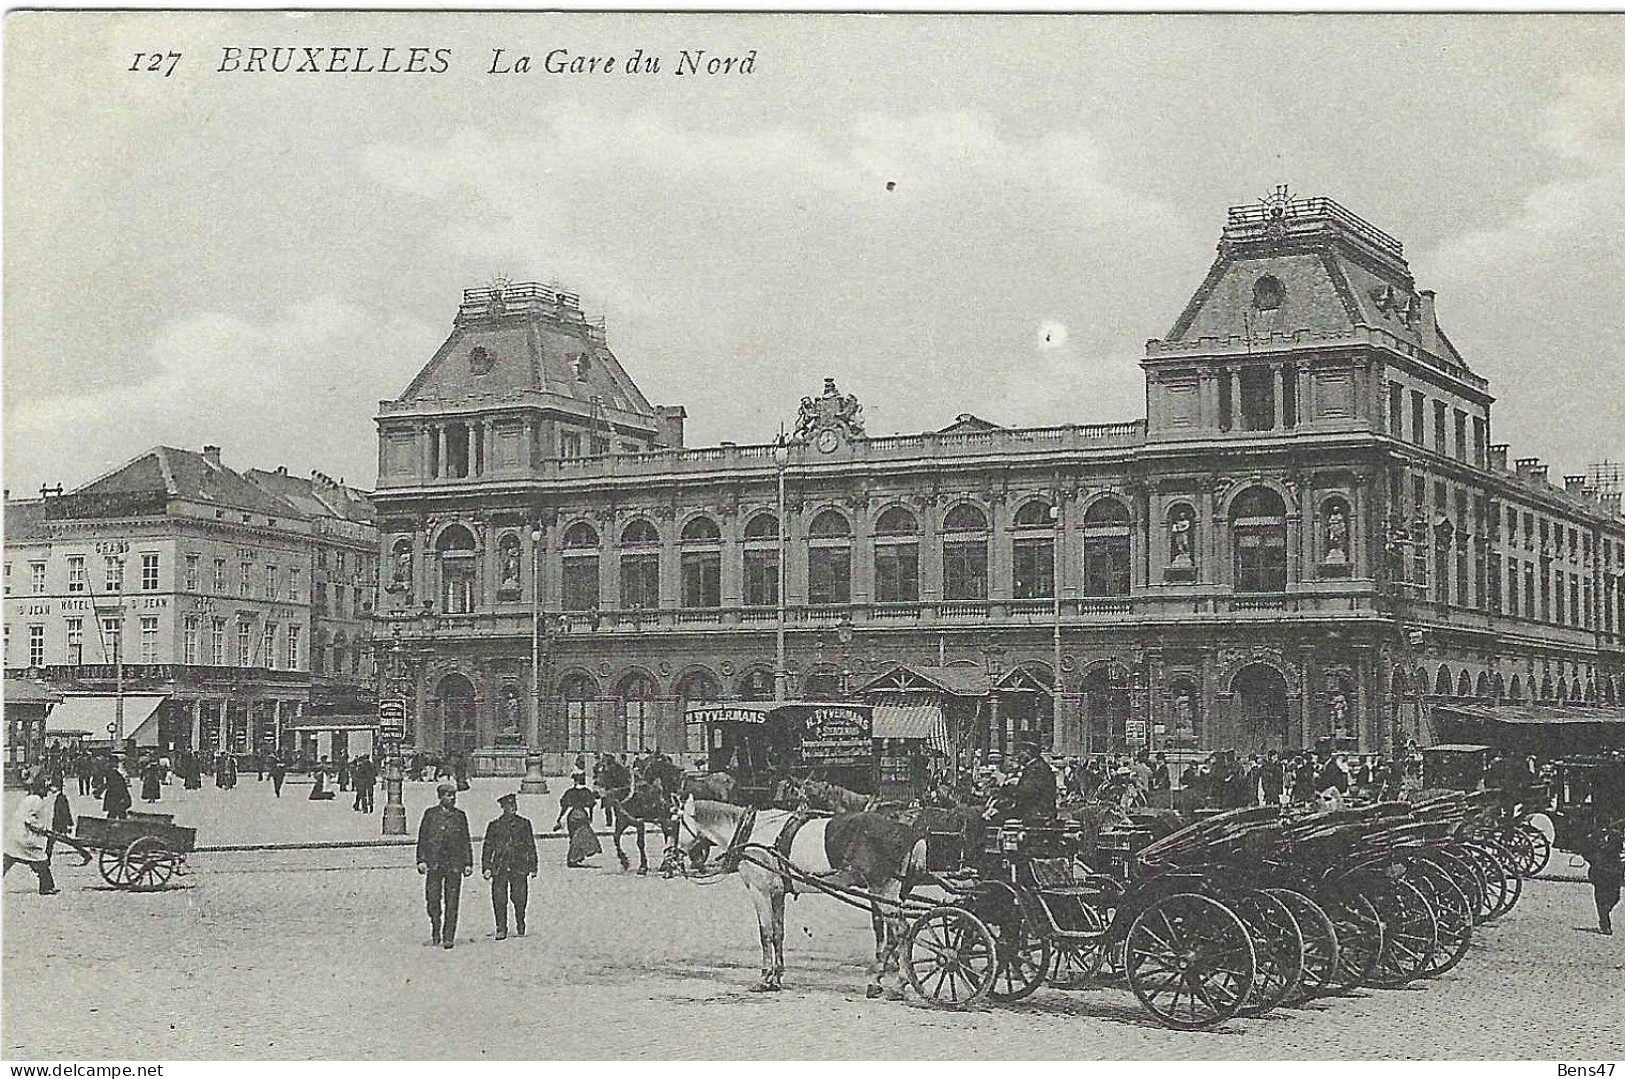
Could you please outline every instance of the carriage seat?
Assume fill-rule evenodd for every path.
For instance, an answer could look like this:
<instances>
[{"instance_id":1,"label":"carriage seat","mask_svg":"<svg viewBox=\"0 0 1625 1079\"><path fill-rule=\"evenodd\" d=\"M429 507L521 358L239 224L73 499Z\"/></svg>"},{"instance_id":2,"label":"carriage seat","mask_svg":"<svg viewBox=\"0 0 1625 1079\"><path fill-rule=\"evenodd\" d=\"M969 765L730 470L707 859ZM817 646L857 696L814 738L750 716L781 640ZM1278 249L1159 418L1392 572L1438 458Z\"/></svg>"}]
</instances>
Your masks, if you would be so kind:
<instances>
[{"instance_id":1,"label":"carriage seat","mask_svg":"<svg viewBox=\"0 0 1625 1079\"><path fill-rule=\"evenodd\" d=\"M1063 938L1098 931L1102 919L1094 912L1100 907L1115 902L1117 896L1102 885L1102 879L1093 875L1078 879L1071 858L1034 858L1026 861L1021 870L1023 887L1018 889L1018 895L1024 893L1037 899L1052 934Z\"/></svg>"}]
</instances>

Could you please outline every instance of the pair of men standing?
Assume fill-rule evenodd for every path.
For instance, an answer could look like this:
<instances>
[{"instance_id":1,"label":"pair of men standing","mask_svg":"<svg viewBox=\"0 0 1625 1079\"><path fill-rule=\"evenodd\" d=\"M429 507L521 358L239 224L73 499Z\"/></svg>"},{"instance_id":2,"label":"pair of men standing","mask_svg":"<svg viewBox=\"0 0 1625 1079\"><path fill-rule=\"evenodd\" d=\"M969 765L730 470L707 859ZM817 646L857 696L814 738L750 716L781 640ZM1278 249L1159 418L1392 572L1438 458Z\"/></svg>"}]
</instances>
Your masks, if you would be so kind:
<instances>
[{"instance_id":1,"label":"pair of men standing","mask_svg":"<svg viewBox=\"0 0 1625 1079\"><path fill-rule=\"evenodd\" d=\"M470 833L466 815L456 807L457 783L447 780L437 786L438 803L424 812L417 839L417 869L425 878L425 899L434 942L447 950L454 947L463 877L471 876L473 864ZM537 873L538 859L532 822L517 813L517 796L511 792L498 798L502 813L487 828L481 856L482 876L491 881L493 909L498 941L508 937L508 905L512 902L516 932L525 935L529 878Z\"/></svg>"}]
</instances>

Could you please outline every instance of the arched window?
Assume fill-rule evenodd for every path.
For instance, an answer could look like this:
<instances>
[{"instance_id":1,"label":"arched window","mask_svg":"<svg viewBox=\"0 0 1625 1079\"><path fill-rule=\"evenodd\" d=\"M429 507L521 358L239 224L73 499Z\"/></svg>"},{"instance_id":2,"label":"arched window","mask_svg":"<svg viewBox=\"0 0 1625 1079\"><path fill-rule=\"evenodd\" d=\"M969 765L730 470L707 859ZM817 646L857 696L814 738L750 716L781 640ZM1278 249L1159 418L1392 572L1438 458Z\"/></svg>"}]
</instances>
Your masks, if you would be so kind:
<instances>
[{"instance_id":1,"label":"arched window","mask_svg":"<svg viewBox=\"0 0 1625 1079\"><path fill-rule=\"evenodd\" d=\"M626 610L652 610L660 607L659 534L653 523L643 517L628 523L621 533L620 545L623 551L619 558L620 594L620 607Z\"/></svg>"},{"instance_id":2,"label":"arched window","mask_svg":"<svg viewBox=\"0 0 1625 1079\"><path fill-rule=\"evenodd\" d=\"M1232 507L1232 531L1234 547L1235 590L1247 593L1281 593L1286 589L1286 548L1285 505L1277 493L1267 488L1255 487L1239 496Z\"/></svg>"},{"instance_id":3,"label":"arched window","mask_svg":"<svg viewBox=\"0 0 1625 1079\"><path fill-rule=\"evenodd\" d=\"M1506 699L1506 686L1502 676L1498 673L1492 677L1491 690L1493 699L1498 702Z\"/></svg>"},{"instance_id":4,"label":"arched window","mask_svg":"<svg viewBox=\"0 0 1625 1079\"><path fill-rule=\"evenodd\" d=\"M702 760L707 750L703 723L690 719L689 714L692 708L714 703L722 699L722 685L707 669L688 672L676 684L675 693L680 711L684 718L685 738L685 751L691 755L697 755L696 759Z\"/></svg>"},{"instance_id":5,"label":"arched window","mask_svg":"<svg viewBox=\"0 0 1625 1079\"><path fill-rule=\"evenodd\" d=\"M562 545L564 549L562 568L562 608L566 611L595 611L600 605L599 563L598 554L599 536L595 529L585 521L578 521L568 527L563 536Z\"/></svg>"},{"instance_id":6,"label":"arched window","mask_svg":"<svg viewBox=\"0 0 1625 1079\"><path fill-rule=\"evenodd\" d=\"M685 547L680 557L682 580L682 606L692 609L711 609L720 607L720 528L710 517L697 516L686 523L681 533L680 541Z\"/></svg>"},{"instance_id":7,"label":"arched window","mask_svg":"<svg viewBox=\"0 0 1625 1079\"><path fill-rule=\"evenodd\" d=\"M1520 675L1515 674L1512 678L1507 695L1507 699L1513 702L1522 702L1524 698L1523 683Z\"/></svg>"},{"instance_id":8,"label":"arched window","mask_svg":"<svg viewBox=\"0 0 1625 1079\"><path fill-rule=\"evenodd\" d=\"M622 531L620 545L624 547L658 546L660 541L658 532L652 522L645 518L638 518L629 523Z\"/></svg>"},{"instance_id":9,"label":"arched window","mask_svg":"<svg viewBox=\"0 0 1625 1079\"><path fill-rule=\"evenodd\" d=\"M1168 514L1168 567L1171 572L1188 577L1193 574L1196 566L1196 512L1189 503L1177 503L1170 508Z\"/></svg>"},{"instance_id":10,"label":"arched window","mask_svg":"<svg viewBox=\"0 0 1625 1079\"><path fill-rule=\"evenodd\" d=\"M566 728L566 751L573 753L596 752L598 747L596 724L596 708L598 693L596 682L585 673L577 672L566 676L562 681L560 689Z\"/></svg>"},{"instance_id":11,"label":"arched window","mask_svg":"<svg viewBox=\"0 0 1625 1079\"><path fill-rule=\"evenodd\" d=\"M1441 666L1436 673L1434 685L1434 695L1443 697L1451 694L1453 685L1451 673L1447 666Z\"/></svg>"},{"instance_id":12,"label":"arched window","mask_svg":"<svg viewBox=\"0 0 1625 1079\"><path fill-rule=\"evenodd\" d=\"M436 541L436 550L441 564L442 610L448 614L466 614L474 610L476 553L476 542L472 533L462 525L455 524L446 528ZM335 667L340 664L335 657Z\"/></svg>"},{"instance_id":13,"label":"arched window","mask_svg":"<svg viewBox=\"0 0 1625 1079\"><path fill-rule=\"evenodd\" d=\"M1569 696L1569 687L1566 678L1561 677L1558 679L1556 693L1554 699L1560 702L1566 701Z\"/></svg>"},{"instance_id":14,"label":"arched window","mask_svg":"<svg viewBox=\"0 0 1625 1079\"><path fill-rule=\"evenodd\" d=\"M1013 520L1014 534L1011 541L1012 567L1012 594L1015 599L1047 599L1055 596L1055 532L1057 513L1052 503L1042 499L1033 499L1020 506Z\"/></svg>"},{"instance_id":15,"label":"arched window","mask_svg":"<svg viewBox=\"0 0 1625 1079\"><path fill-rule=\"evenodd\" d=\"M1554 690L1551 678L1548 672L1542 679L1540 683L1538 700L1546 701L1554 698Z\"/></svg>"},{"instance_id":16,"label":"arched window","mask_svg":"<svg viewBox=\"0 0 1625 1079\"><path fill-rule=\"evenodd\" d=\"M808 568L809 572L809 602L815 605L839 605L849 603L851 594L851 529L845 517L833 510L824 510L813 518L809 530Z\"/></svg>"},{"instance_id":17,"label":"arched window","mask_svg":"<svg viewBox=\"0 0 1625 1079\"><path fill-rule=\"evenodd\" d=\"M1104 498L1092 504L1085 514L1083 523L1084 541L1084 595L1092 597L1125 596L1130 592L1130 519L1128 509L1116 498Z\"/></svg>"},{"instance_id":18,"label":"arched window","mask_svg":"<svg viewBox=\"0 0 1625 1079\"><path fill-rule=\"evenodd\" d=\"M751 517L747 522L744 535L743 566L743 604L750 607L769 607L779 603L779 570L780 548L778 519L773 513L763 512Z\"/></svg>"},{"instance_id":19,"label":"arched window","mask_svg":"<svg viewBox=\"0 0 1625 1079\"><path fill-rule=\"evenodd\" d=\"M988 517L977 507L966 502L951 508L944 517L943 568L943 592L945 600L984 601L988 594Z\"/></svg>"},{"instance_id":20,"label":"arched window","mask_svg":"<svg viewBox=\"0 0 1625 1079\"><path fill-rule=\"evenodd\" d=\"M1272 275L1265 275L1256 281L1253 291L1253 304L1256 309L1262 311L1271 311L1280 308L1284 300L1285 288L1281 281Z\"/></svg>"},{"instance_id":21,"label":"arched window","mask_svg":"<svg viewBox=\"0 0 1625 1079\"><path fill-rule=\"evenodd\" d=\"M917 602L919 598L918 553L918 525L914 516L902 507L890 507L879 516L874 529L875 595L876 602Z\"/></svg>"},{"instance_id":22,"label":"arched window","mask_svg":"<svg viewBox=\"0 0 1625 1079\"><path fill-rule=\"evenodd\" d=\"M1472 696L1472 681L1469 673L1465 669L1461 671L1456 684L1456 694L1458 697L1467 698Z\"/></svg>"},{"instance_id":23,"label":"arched window","mask_svg":"<svg viewBox=\"0 0 1625 1079\"><path fill-rule=\"evenodd\" d=\"M704 516L697 516L685 524L681 534L681 543L715 543L720 542L720 532L719 527L711 518Z\"/></svg>"},{"instance_id":24,"label":"arched window","mask_svg":"<svg viewBox=\"0 0 1625 1079\"><path fill-rule=\"evenodd\" d=\"M1492 698L1492 691L1490 678L1487 672L1480 672L1475 682L1474 691L1474 696L1481 699Z\"/></svg>"},{"instance_id":25,"label":"arched window","mask_svg":"<svg viewBox=\"0 0 1625 1079\"><path fill-rule=\"evenodd\" d=\"M656 739L656 701L658 690L651 678L643 672L634 672L623 679L617 691L617 706L623 734L621 749L627 752L641 752L657 748Z\"/></svg>"}]
</instances>

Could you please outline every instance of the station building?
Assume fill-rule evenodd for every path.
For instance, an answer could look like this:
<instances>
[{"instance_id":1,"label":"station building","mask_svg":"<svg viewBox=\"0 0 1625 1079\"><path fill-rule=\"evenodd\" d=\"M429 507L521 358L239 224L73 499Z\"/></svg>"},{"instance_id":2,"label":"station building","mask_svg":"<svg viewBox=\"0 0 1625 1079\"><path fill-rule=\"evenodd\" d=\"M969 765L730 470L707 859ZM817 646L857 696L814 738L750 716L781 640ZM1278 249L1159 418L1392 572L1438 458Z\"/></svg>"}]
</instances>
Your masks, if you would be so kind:
<instances>
[{"instance_id":1,"label":"station building","mask_svg":"<svg viewBox=\"0 0 1625 1079\"><path fill-rule=\"evenodd\" d=\"M572 294L530 283L466 291L447 340L398 398L379 404L380 651L393 689L409 700L409 738L425 751L470 754L481 772L517 772L532 749L556 772L578 753L659 749L692 757L703 748L688 716L696 704L775 699L864 699L941 713L962 756L1008 752L1015 739L1035 735L1060 754L1153 750L1178 755L1331 745L1373 753L1448 738L1439 705L1492 722L1522 705L1617 719L1625 696L1625 527L1617 491L1576 476L1552 485L1543 465L1493 441L1491 389L1441 329L1433 293L1416 285L1399 241L1330 200L1282 194L1229 212L1212 266L1169 330L1144 348L1146 416L1109 424L1007 428L967 413L944 430L871 438L858 399L829 382L803 400L786 444L685 447L682 407L650 405Z\"/></svg>"}]
</instances>

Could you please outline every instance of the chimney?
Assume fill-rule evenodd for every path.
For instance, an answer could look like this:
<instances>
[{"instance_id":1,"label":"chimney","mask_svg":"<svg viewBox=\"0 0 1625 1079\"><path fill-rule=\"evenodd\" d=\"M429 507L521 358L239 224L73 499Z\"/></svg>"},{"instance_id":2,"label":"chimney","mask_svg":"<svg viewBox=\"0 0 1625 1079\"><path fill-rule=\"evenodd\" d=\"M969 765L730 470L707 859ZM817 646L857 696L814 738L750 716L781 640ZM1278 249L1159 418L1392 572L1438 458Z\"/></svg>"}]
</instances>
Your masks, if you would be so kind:
<instances>
[{"instance_id":1,"label":"chimney","mask_svg":"<svg viewBox=\"0 0 1625 1079\"><path fill-rule=\"evenodd\" d=\"M686 409L682 406L661 405L656 407L656 413L659 425L659 433L656 444L667 448L680 449L684 447L684 428L686 417Z\"/></svg>"},{"instance_id":2,"label":"chimney","mask_svg":"<svg viewBox=\"0 0 1625 1079\"><path fill-rule=\"evenodd\" d=\"M1432 290L1419 290L1418 295L1421 302L1421 328L1424 335L1424 340L1430 341L1438 336L1435 301L1436 293Z\"/></svg>"},{"instance_id":3,"label":"chimney","mask_svg":"<svg viewBox=\"0 0 1625 1079\"><path fill-rule=\"evenodd\" d=\"M1533 477L1542 467L1539 458L1515 459L1515 469L1517 476L1525 478Z\"/></svg>"},{"instance_id":4,"label":"chimney","mask_svg":"<svg viewBox=\"0 0 1625 1079\"><path fill-rule=\"evenodd\" d=\"M1577 497L1586 497L1586 477L1582 475L1565 475L1564 480L1564 489L1567 494Z\"/></svg>"},{"instance_id":5,"label":"chimney","mask_svg":"<svg viewBox=\"0 0 1625 1079\"><path fill-rule=\"evenodd\" d=\"M1621 491L1600 492L1597 497L1599 502L1605 510L1617 517L1621 514Z\"/></svg>"},{"instance_id":6,"label":"chimney","mask_svg":"<svg viewBox=\"0 0 1625 1079\"><path fill-rule=\"evenodd\" d=\"M1509 449L1509 444L1490 445L1489 452L1490 470L1498 472L1506 472Z\"/></svg>"},{"instance_id":7,"label":"chimney","mask_svg":"<svg viewBox=\"0 0 1625 1079\"><path fill-rule=\"evenodd\" d=\"M215 468L221 468L221 448L217 445L205 445L203 449L203 454L207 462Z\"/></svg>"}]
</instances>

